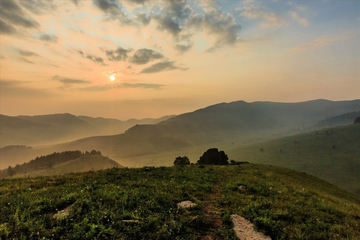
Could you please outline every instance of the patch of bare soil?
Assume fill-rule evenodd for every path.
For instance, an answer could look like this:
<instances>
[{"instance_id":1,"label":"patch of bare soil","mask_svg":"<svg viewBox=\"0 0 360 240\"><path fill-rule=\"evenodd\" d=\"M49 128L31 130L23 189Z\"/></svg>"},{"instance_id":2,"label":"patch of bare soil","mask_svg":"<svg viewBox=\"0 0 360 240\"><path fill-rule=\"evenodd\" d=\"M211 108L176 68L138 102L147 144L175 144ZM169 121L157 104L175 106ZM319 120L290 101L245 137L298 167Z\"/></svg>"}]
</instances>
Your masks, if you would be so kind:
<instances>
[{"instance_id":1,"label":"patch of bare soil","mask_svg":"<svg viewBox=\"0 0 360 240\"><path fill-rule=\"evenodd\" d=\"M241 240L271 240L270 236L266 236L263 234L254 230L254 225L244 218L238 215L232 214L231 217L232 220L234 225L234 229L238 238Z\"/></svg>"},{"instance_id":2,"label":"patch of bare soil","mask_svg":"<svg viewBox=\"0 0 360 240\"><path fill-rule=\"evenodd\" d=\"M220 193L221 189L221 181L219 180L213 187L211 194L208 197L205 203L204 204L205 216L214 227L215 228L221 228L223 225L223 221L221 215L220 207L217 204L217 199ZM217 233L212 232L208 232L206 235L201 238L201 240L216 240L221 238L215 234Z\"/></svg>"}]
</instances>

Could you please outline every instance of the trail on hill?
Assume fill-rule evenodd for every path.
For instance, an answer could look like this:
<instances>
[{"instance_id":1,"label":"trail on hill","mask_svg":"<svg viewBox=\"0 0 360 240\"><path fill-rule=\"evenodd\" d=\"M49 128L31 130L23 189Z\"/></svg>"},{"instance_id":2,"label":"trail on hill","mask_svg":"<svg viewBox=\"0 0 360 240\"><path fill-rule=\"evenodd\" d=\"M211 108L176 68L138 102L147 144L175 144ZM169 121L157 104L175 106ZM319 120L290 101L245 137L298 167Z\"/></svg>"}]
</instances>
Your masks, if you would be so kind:
<instances>
[{"instance_id":1,"label":"trail on hill","mask_svg":"<svg viewBox=\"0 0 360 240\"><path fill-rule=\"evenodd\" d=\"M210 224L214 227L214 229L218 228L222 228L224 224L223 220L221 216L221 208L219 205L219 199L221 195L221 179L218 179L213 187L211 192L208 197L204 202L205 217L209 220ZM231 217L236 235L240 240L271 240L270 236L266 236L260 232L256 231L253 224L244 218L238 215L232 214ZM200 240L217 240L222 238L217 235L214 231L209 230ZM225 172L225 178L226 180L230 179L232 176L230 172Z\"/></svg>"},{"instance_id":2,"label":"trail on hill","mask_svg":"<svg viewBox=\"0 0 360 240\"><path fill-rule=\"evenodd\" d=\"M221 215L221 210L219 206L218 205L217 201L221 192L221 180L219 179L213 187L211 193L208 197L204 203L205 216L214 227L215 228L221 228L223 225L223 221ZM200 239L203 240L214 240L221 239L216 233L212 231L207 231L209 232Z\"/></svg>"}]
</instances>

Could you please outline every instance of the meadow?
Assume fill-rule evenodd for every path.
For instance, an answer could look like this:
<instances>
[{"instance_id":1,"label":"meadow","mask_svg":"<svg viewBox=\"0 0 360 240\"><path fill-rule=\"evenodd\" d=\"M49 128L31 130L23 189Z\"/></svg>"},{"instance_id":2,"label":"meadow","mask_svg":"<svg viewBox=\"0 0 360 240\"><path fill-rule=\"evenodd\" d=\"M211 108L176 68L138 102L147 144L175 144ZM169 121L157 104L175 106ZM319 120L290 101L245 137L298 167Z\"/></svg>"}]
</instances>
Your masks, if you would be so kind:
<instances>
[{"instance_id":1,"label":"meadow","mask_svg":"<svg viewBox=\"0 0 360 240\"><path fill-rule=\"evenodd\" d=\"M0 239L203 239L208 236L217 239L237 239L229 216L236 213L254 223L257 229L274 239L357 239L360 234L360 199L354 195L315 177L289 169L265 165L251 164L220 166L205 166L193 165L181 167L168 167L118 168L57 176L0 180ZM188 199L198 205L188 209L177 208L177 203ZM245 186L245 190L238 190L240 185ZM65 213L55 215L64 208Z\"/></svg>"}]
</instances>

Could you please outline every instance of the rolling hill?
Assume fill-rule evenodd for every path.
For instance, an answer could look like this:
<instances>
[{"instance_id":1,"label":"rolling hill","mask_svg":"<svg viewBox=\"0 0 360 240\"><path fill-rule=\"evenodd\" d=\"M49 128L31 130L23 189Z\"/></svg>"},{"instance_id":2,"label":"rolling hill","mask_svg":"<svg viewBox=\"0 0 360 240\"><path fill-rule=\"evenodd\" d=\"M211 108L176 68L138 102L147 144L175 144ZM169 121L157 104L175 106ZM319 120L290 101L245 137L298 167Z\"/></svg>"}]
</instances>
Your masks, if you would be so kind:
<instances>
[{"instance_id":1,"label":"rolling hill","mask_svg":"<svg viewBox=\"0 0 360 240\"><path fill-rule=\"evenodd\" d=\"M359 117L360 117L360 111L355 111L357 112L351 112L344 114L328 118L321 121L318 124L319 127L331 127L344 125L348 125L354 123L355 119Z\"/></svg>"},{"instance_id":2,"label":"rolling hill","mask_svg":"<svg viewBox=\"0 0 360 240\"><path fill-rule=\"evenodd\" d=\"M53 149L68 150L78 149L82 151L97 149L105 154L119 159L127 157L141 156L169 151L182 149L199 146L205 144L227 141L247 142L252 141L252 142L259 141L306 131L316 128L316 125L320 120L341 114L360 109L360 100L339 102L335 102L324 100L318 100L314 101L297 103L283 103L261 102L247 103L243 101L228 103L224 103L215 105L189 113L182 114L154 125L137 125L129 129L123 134L110 136L86 138L55 146Z\"/></svg>"},{"instance_id":3,"label":"rolling hill","mask_svg":"<svg viewBox=\"0 0 360 240\"><path fill-rule=\"evenodd\" d=\"M329 128L316 131L253 144L234 146L232 145L222 146L226 153L232 156L236 156L236 161L248 161L254 163L268 164L290 168L316 176L338 186L343 188L360 196L360 124L351 124L351 125Z\"/></svg>"},{"instance_id":4,"label":"rolling hill","mask_svg":"<svg viewBox=\"0 0 360 240\"><path fill-rule=\"evenodd\" d=\"M107 157L102 156L100 152L93 150L90 152L81 153L80 151L68 151L59 153L53 152L55 153L49 155L37 157L29 162L19 165L17 165L13 168L8 168L0 171L0 179L5 177L9 178L30 177L38 176L59 175L74 172L84 172L92 170L93 171L116 167L123 167Z\"/></svg>"},{"instance_id":5,"label":"rolling hill","mask_svg":"<svg viewBox=\"0 0 360 240\"><path fill-rule=\"evenodd\" d=\"M313 176L284 168L254 164L200 167L196 165L182 167L136 168L138 169L116 168L101 171L45 177L8 179L0 180L0 239L19 239L25 236L32 239L236 239L232 218L233 214L243 217L255 225L258 230L274 239L357 239L360 234L360 199L352 194ZM189 200L197 205L186 209L177 207L178 202Z\"/></svg>"},{"instance_id":6,"label":"rolling hill","mask_svg":"<svg viewBox=\"0 0 360 240\"><path fill-rule=\"evenodd\" d=\"M334 102L325 100L315 100L310 102L291 103L256 102L248 103L241 101L218 104L170 118L156 124L142 124L131 127L122 134L105 136L94 136L60 144L33 148L32 152L21 155L20 151L7 151L0 154L5 167L24 162L39 155L54 152L74 150L89 151L95 148L123 165L125 161L127 166L141 166L142 162L135 161L158 155L173 157L173 154L179 154L183 152L196 151L201 148L202 153L207 146L216 145L228 142L232 142L238 145L253 142L257 142L308 131L319 128L318 122L327 118L355 111L360 109L360 100ZM151 164L159 166L161 161L156 159ZM88 120L90 124L101 119ZM15 157L23 162L15 162Z\"/></svg>"}]
</instances>

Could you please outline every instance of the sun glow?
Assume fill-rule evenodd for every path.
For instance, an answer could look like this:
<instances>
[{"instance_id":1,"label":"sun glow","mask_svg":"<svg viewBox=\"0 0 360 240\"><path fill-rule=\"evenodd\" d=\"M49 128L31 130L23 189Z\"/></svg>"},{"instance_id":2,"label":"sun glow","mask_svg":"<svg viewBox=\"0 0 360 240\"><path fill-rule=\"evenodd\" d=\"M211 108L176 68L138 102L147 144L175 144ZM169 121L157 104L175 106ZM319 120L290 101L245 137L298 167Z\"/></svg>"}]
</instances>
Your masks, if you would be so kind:
<instances>
[{"instance_id":1,"label":"sun glow","mask_svg":"<svg viewBox=\"0 0 360 240\"><path fill-rule=\"evenodd\" d=\"M113 76L110 76L110 80L113 81L115 80L115 76L111 75Z\"/></svg>"}]
</instances>

